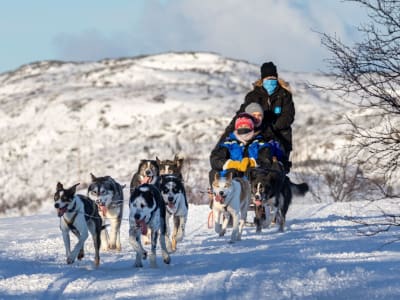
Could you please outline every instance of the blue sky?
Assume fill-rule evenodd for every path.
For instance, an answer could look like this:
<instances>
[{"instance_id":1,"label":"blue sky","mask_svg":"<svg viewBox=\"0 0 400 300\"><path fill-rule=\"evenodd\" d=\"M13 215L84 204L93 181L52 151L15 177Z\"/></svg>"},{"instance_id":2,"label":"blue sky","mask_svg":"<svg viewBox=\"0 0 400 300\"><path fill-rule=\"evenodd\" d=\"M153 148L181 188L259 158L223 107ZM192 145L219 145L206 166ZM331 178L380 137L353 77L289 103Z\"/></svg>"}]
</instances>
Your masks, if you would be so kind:
<instances>
[{"instance_id":1,"label":"blue sky","mask_svg":"<svg viewBox=\"0 0 400 300\"><path fill-rule=\"evenodd\" d=\"M311 72L326 69L325 60L329 55L320 43L320 36L314 31L336 34L349 44L359 38L356 28L365 18L366 13L355 4L334 0L169 0L117 0L113 1L97 0L71 0L67 1L47 0L2 0L0 14L0 72L10 71L24 64L42 60L91 61L107 58L115 58L174 51L209 51L233 58L246 60L256 64L271 60L281 69L292 71L304 71Z\"/></svg>"}]
</instances>

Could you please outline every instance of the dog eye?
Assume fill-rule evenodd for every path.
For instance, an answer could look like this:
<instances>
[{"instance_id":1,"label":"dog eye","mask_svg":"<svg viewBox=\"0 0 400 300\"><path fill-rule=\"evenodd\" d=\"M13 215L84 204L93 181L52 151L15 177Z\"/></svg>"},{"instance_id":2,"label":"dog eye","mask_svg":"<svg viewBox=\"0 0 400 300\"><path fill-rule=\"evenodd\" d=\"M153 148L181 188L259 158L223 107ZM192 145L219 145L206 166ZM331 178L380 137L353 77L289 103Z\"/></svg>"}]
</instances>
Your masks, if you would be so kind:
<instances>
[{"instance_id":1,"label":"dog eye","mask_svg":"<svg viewBox=\"0 0 400 300\"><path fill-rule=\"evenodd\" d=\"M144 208L144 204L140 204L140 207L143 209Z\"/></svg>"},{"instance_id":2,"label":"dog eye","mask_svg":"<svg viewBox=\"0 0 400 300\"><path fill-rule=\"evenodd\" d=\"M59 197L56 193L54 196L54 200L56 201L60 198Z\"/></svg>"},{"instance_id":3,"label":"dog eye","mask_svg":"<svg viewBox=\"0 0 400 300\"><path fill-rule=\"evenodd\" d=\"M95 195L97 195L97 192L95 191L91 191L90 194Z\"/></svg>"}]
</instances>

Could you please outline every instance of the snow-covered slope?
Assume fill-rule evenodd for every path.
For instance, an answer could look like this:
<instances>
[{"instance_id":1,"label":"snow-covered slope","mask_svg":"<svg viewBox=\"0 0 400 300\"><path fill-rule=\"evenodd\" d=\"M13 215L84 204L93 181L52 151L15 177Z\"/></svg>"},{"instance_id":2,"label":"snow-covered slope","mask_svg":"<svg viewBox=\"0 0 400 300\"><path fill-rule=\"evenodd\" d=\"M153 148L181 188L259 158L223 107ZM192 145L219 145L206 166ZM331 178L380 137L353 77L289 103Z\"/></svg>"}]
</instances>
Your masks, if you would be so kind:
<instances>
[{"instance_id":1,"label":"snow-covered slope","mask_svg":"<svg viewBox=\"0 0 400 300\"><path fill-rule=\"evenodd\" d=\"M47 61L26 65L12 72L0 74L0 214L27 214L35 212L41 203L50 202L57 180L69 186L80 181L82 189L90 179L90 171L97 176L109 175L124 183L128 183L140 159L171 158L178 153L186 158L185 175L186 184L191 192L191 201L200 201L207 186L208 156L220 135L242 102L251 85L259 76L259 67L243 61L232 60L211 53L170 53L161 55L101 61L93 63L75 63ZM328 160L345 141L344 136L334 134L343 132L343 113L346 109L346 104L332 94L321 93L307 88L305 82L320 84L330 82L329 78L314 74L286 72L282 70L279 75L292 85L296 107L296 120L294 126L294 164L311 159Z\"/></svg>"}]
</instances>

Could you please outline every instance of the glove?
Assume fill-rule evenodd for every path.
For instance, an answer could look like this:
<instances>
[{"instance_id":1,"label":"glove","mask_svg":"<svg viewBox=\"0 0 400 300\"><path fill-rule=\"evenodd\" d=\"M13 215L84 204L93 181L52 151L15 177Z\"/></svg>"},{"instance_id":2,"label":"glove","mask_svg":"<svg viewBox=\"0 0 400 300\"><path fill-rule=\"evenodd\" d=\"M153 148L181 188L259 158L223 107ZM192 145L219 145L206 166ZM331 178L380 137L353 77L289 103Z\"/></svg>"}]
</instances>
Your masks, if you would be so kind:
<instances>
[{"instance_id":1,"label":"glove","mask_svg":"<svg viewBox=\"0 0 400 300\"><path fill-rule=\"evenodd\" d=\"M249 167L253 168L257 166L257 163L255 159L253 158L249 158Z\"/></svg>"},{"instance_id":2,"label":"glove","mask_svg":"<svg viewBox=\"0 0 400 300\"><path fill-rule=\"evenodd\" d=\"M230 159L224 164L223 168L224 170L227 169L235 169L241 172L245 172L247 169L249 163L249 159L246 157L241 160L243 161L231 160Z\"/></svg>"}]
</instances>

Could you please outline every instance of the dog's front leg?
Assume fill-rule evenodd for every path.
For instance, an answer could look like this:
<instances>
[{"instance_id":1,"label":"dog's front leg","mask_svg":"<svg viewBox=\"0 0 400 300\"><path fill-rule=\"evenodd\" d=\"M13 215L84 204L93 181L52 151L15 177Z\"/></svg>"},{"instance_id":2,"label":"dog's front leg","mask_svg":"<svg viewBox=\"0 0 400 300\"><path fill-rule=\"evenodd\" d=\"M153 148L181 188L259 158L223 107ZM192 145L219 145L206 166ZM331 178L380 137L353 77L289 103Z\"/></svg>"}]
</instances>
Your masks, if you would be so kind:
<instances>
[{"instance_id":1,"label":"dog's front leg","mask_svg":"<svg viewBox=\"0 0 400 300\"><path fill-rule=\"evenodd\" d=\"M136 253L135 266L136 267L143 267L142 261L142 257L145 257L146 253L141 243L141 233L139 229L138 231L135 225L131 225L129 231L129 240Z\"/></svg>"},{"instance_id":2,"label":"dog's front leg","mask_svg":"<svg viewBox=\"0 0 400 300\"><path fill-rule=\"evenodd\" d=\"M231 236L230 243L233 243L238 240L239 232L239 215L238 211L233 208L229 206L228 205L227 210L230 214L232 218L232 232Z\"/></svg>"},{"instance_id":3,"label":"dog's front leg","mask_svg":"<svg viewBox=\"0 0 400 300\"><path fill-rule=\"evenodd\" d=\"M60 229L62 230L62 234L65 248L66 254L67 262L69 265L69 257L71 256L70 241L69 231L65 229Z\"/></svg>"},{"instance_id":4,"label":"dog's front leg","mask_svg":"<svg viewBox=\"0 0 400 300\"><path fill-rule=\"evenodd\" d=\"M156 258L156 250L158 235L158 230L154 229L152 229L151 232L151 251L149 259L150 265L152 268L156 268L157 267ZM164 248L165 246L165 234L164 236Z\"/></svg>"},{"instance_id":5,"label":"dog's front leg","mask_svg":"<svg viewBox=\"0 0 400 300\"><path fill-rule=\"evenodd\" d=\"M166 246L169 252L171 252L175 251L173 248L173 243L171 243L171 236L170 231L171 233L170 224L170 220L171 216L174 218L167 210L166 215L166 219L165 221L166 225L166 229L165 240ZM173 240L173 236L172 234L172 238Z\"/></svg>"},{"instance_id":6,"label":"dog's front leg","mask_svg":"<svg viewBox=\"0 0 400 300\"><path fill-rule=\"evenodd\" d=\"M214 208L213 207L213 212L215 227L215 232L218 234L220 234L222 230L221 219L222 214L221 213L218 209Z\"/></svg>"},{"instance_id":7,"label":"dog's front leg","mask_svg":"<svg viewBox=\"0 0 400 300\"><path fill-rule=\"evenodd\" d=\"M80 258L84 257L83 256L83 250L84 244L86 240L88 237L88 228L85 219L82 219L79 225L77 223L77 230L79 234L77 234L78 240L78 241L67 260L67 264L72 264L81 252Z\"/></svg>"},{"instance_id":8,"label":"dog's front leg","mask_svg":"<svg viewBox=\"0 0 400 300\"><path fill-rule=\"evenodd\" d=\"M184 216L180 216L175 218L175 226L176 230L174 235L177 242L183 241L182 240L184 236L185 227L187 218Z\"/></svg>"},{"instance_id":9,"label":"dog's front leg","mask_svg":"<svg viewBox=\"0 0 400 300\"><path fill-rule=\"evenodd\" d=\"M101 231L101 248L103 251L107 251L109 248L109 241L108 230L106 227L105 229ZM102 226L105 226L106 224L105 219L106 217L102 215L101 214L102 222Z\"/></svg>"},{"instance_id":10,"label":"dog's front leg","mask_svg":"<svg viewBox=\"0 0 400 300\"><path fill-rule=\"evenodd\" d=\"M120 237L120 232L121 220L117 217L119 216L112 216L111 219L110 224L111 222L111 227L109 239L109 248L111 249L115 249L119 251L121 250Z\"/></svg>"},{"instance_id":11,"label":"dog's front leg","mask_svg":"<svg viewBox=\"0 0 400 300\"><path fill-rule=\"evenodd\" d=\"M223 220L222 229L220 233L220 236L224 236L224 235L226 232L229 222L230 218L231 218L230 214L226 209L222 214L224 218Z\"/></svg>"}]
</instances>

